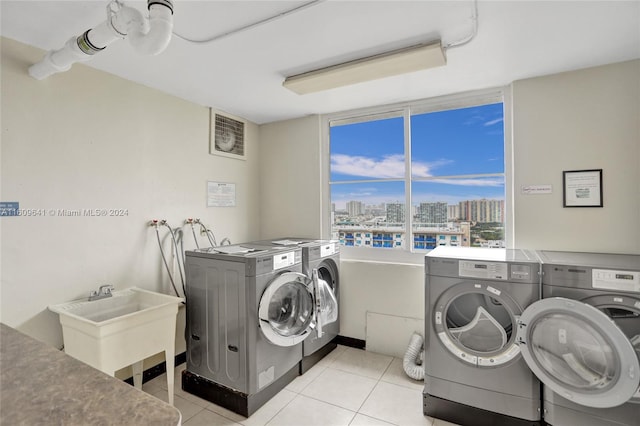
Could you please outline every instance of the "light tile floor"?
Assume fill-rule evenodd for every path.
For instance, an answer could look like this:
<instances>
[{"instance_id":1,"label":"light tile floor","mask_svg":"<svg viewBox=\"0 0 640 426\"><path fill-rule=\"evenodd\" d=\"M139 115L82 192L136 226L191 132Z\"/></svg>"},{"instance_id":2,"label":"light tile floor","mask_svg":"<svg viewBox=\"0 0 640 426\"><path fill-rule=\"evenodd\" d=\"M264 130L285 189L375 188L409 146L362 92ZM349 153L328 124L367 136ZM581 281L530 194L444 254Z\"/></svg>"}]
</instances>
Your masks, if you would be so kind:
<instances>
[{"instance_id":1,"label":"light tile floor","mask_svg":"<svg viewBox=\"0 0 640 426\"><path fill-rule=\"evenodd\" d=\"M179 365L175 371L174 405L180 410L184 426L343 426L452 426L451 423L425 416L422 411L422 396L423 382L412 380L403 371L401 359L338 345L336 349L303 375L298 377L251 416L246 418L181 390L181 373L186 364ZM143 390L167 402L166 376L162 375L143 385Z\"/></svg>"}]
</instances>

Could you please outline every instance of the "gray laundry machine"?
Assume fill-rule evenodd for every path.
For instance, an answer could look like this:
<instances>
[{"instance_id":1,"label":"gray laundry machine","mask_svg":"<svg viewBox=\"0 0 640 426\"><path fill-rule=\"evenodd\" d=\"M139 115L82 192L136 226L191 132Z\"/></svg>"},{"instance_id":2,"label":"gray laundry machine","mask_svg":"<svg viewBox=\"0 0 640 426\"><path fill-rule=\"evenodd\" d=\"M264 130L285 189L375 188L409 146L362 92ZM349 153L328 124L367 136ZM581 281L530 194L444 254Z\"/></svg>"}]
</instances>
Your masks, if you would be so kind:
<instances>
[{"instance_id":1,"label":"gray laundry machine","mask_svg":"<svg viewBox=\"0 0 640 426\"><path fill-rule=\"evenodd\" d=\"M182 377L182 389L245 416L250 415L297 376L302 355L302 343L316 327L314 292L313 284L302 272L302 252L300 248L263 246L248 243L186 252L186 280L187 322L186 327L187 365Z\"/></svg>"},{"instance_id":2,"label":"gray laundry machine","mask_svg":"<svg viewBox=\"0 0 640 426\"><path fill-rule=\"evenodd\" d=\"M640 255L583 253L551 251L538 251L542 266L542 300L533 304L523 313L518 334L523 356L531 369L543 383L543 409L545 422L555 426L640 426Z\"/></svg>"},{"instance_id":3,"label":"gray laundry machine","mask_svg":"<svg viewBox=\"0 0 640 426\"><path fill-rule=\"evenodd\" d=\"M540 299L540 264L534 252L520 250L456 247L439 246L425 256L425 386L423 394L423 412L427 415L464 425L541 425L541 384L524 361L516 340L517 325L521 314L528 306Z\"/></svg>"},{"instance_id":4,"label":"gray laundry machine","mask_svg":"<svg viewBox=\"0 0 640 426\"><path fill-rule=\"evenodd\" d=\"M338 346L333 340L338 336L340 331L339 314L339 269L340 261L339 242L332 240L327 240L292 237L285 237L258 242L254 244L267 244L279 247L300 247L302 251L302 263L303 273L313 280L315 270L318 278L328 284L328 291L323 294L321 289L317 288L317 304L319 308L316 332L312 334L302 342L303 357L300 363L300 373L303 374L330 352Z\"/></svg>"}]
</instances>

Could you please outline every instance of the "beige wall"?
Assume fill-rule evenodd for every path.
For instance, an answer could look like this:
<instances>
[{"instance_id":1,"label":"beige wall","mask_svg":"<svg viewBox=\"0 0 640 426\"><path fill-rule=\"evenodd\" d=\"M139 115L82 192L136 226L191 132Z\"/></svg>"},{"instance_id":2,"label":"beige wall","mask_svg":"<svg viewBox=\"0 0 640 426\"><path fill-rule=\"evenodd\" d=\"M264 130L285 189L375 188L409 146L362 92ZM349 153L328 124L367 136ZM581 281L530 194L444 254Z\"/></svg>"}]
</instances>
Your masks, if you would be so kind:
<instances>
[{"instance_id":1,"label":"beige wall","mask_svg":"<svg viewBox=\"0 0 640 426\"><path fill-rule=\"evenodd\" d=\"M515 183L515 246L521 248L585 251L640 254L640 61L627 62L520 81L513 83L513 130ZM603 168L603 208L563 208L562 171ZM522 185L544 185L553 186L552 194L524 195L521 190Z\"/></svg>"},{"instance_id":2,"label":"beige wall","mask_svg":"<svg viewBox=\"0 0 640 426\"><path fill-rule=\"evenodd\" d=\"M408 324L409 328L399 327L396 321L377 321L375 328L367 329L367 313L373 313L408 318L424 319L424 265L416 265L380 263L357 261L342 261L340 267L340 335L361 339L378 341L389 340L392 335L401 334L406 336L407 345L413 331L412 324ZM393 356L407 348L403 346L400 351L391 349L383 352Z\"/></svg>"},{"instance_id":3,"label":"beige wall","mask_svg":"<svg viewBox=\"0 0 640 426\"><path fill-rule=\"evenodd\" d=\"M640 107L640 60L514 82L512 91L513 127L515 247L522 248L640 253ZM367 330L367 314L375 314L424 320L424 265L391 264L350 261L341 263L341 334L348 337L381 340L384 334L403 332L410 336L412 322L407 330L394 329L399 322L391 319L386 327L383 315L379 315L375 330ZM604 176L604 208L562 208L562 170L602 168ZM261 138L264 147L271 146L269 168L285 165L296 173L309 169L299 164L291 165L292 156L286 153L290 149L298 150L299 137L285 137L291 134L315 134L317 123L304 119L268 125L278 131L270 146ZM267 206L263 201L262 233L267 233L272 225L278 230L270 235L288 233L288 221L278 216L278 204ZM554 187L551 195L523 195L520 188L524 185L549 185ZM315 228L316 212L310 209L311 216L300 215L292 227L303 230ZM278 181L262 171L262 187L275 188ZM305 140L312 152L317 152L321 138ZM297 197L281 195L281 206L285 206Z\"/></svg>"},{"instance_id":4,"label":"beige wall","mask_svg":"<svg viewBox=\"0 0 640 426\"><path fill-rule=\"evenodd\" d=\"M63 344L58 316L46 310L48 305L87 296L90 291L107 282L120 289L132 286L172 293L162 265L155 233L147 224L152 218L165 219L174 227L180 226L187 217L198 217L212 229L218 238L228 237L236 242L256 238L259 234L258 169L259 153L257 125L249 123L247 129L248 157L246 161L210 155L208 151L209 125L208 109L82 65L74 65L72 70L38 82L27 75L27 66L41 59L43 52L3 37L1 47L2 60L1 133L1 201L18 201L23 209L127 209L127 215L120 217L64 217L58 216L1 218L1 321L58 348ZM206 208L206 181L236 182L237 207ZM195 247L190 230L185 228L185 248ZM166 250L170 250L168 241L164 240Z\"/></svg>"},{"instance_id":5,"label":"beige wall","mask_svg":"<svg viewBox=\"0 0 640 426\"><path fill-rule=\"evenodd\" d=\"M322 211L321 202L322 196L321 149L320 142L321 132L319 116L315 115L298 119L261 125L259 134L260 144L260 194L261 198L260 219L261 238L274 238L287 236L317 238L321 237Z\"/></svg>"},{"instance_id":6,"label":"beige wall","mask_svg":"<svg viewBox=\"0 0 640 426\"><path fill-rule=\"evenodd\" d=\"M26 75L27 66L41 58L42 52L2 38L2 162L1 201L19 201L22 208L127 208L129 216L113 218L63 217L1 218L2 260L1 321L59 347L61 338L57 317L46 310L46 305L81 297L102 283L112 283L121 288L131 285L169 292L153 232L144 225L151 218L164 218L176 226L187 217L199 217L211 226L219 239L228 235L233 241L284 236L320 236L322 218L321 119L315 116L258 126L249 123L247 162L208 155L208 109L77 64L73 70L39 82ZM515 241L517 247L640 253L640 121L640 61L631 62L514 82L513 91ZM422 265L343 262L341 281L341 335L365 339L367 314L373 312L390 316L424 318L424 281ZM604 209L562 209L562 170L600 168L604 170ZM237 208L207 208L205 197L206 180L237 183ZM554 185L551 195L521 195L521 185ZM379 333L392 333L391 328L380 327Z\"/></svg>"}]
</instances>

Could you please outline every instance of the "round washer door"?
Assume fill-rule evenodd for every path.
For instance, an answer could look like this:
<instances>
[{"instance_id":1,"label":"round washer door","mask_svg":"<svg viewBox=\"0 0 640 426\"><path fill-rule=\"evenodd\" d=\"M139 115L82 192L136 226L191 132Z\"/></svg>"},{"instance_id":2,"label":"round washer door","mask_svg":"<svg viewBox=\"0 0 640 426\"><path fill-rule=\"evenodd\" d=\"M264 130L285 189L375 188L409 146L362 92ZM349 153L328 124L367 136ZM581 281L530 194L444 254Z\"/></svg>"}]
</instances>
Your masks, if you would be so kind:
<instances>
[{"instance_id":1,"label":"round washer door","mask_svg":"<svg viewBox=\"0 0 640 426\"><path fill-rule=\"evenodd\" d=\"M314 299L309 279L305 275L294 272L285 272L274 279L268 286L260 299L258 311L260 329L266 338L271 342L279 346L293 346L303 341L315 327Z\"/></svg>"},{"instance_id":2,"label":"round washer door","mask_svg":"<svg viewBox=\"0 0 640 426\"><path fill-rule=\"evenodd\" d=\"M597 308L579 301L558 297L554 297L533 303L523 312L518 329L517 337L523 357L528 366L539 379L554 392L575 403L588 407L603 408L616 407L630 400L640 385L640 363L631 342L614 322L605 314Z\"/></svg>"},{"instance_id":3,"label":"round washer door","mask_svg":"<svg viewBox=\"0 0 640 426\"><path fill-rule=\"evenodd\" d=\"M508 363L517 358L520 352L515 336L515 330L521 309L509 294L491 284L474 282L462 282L451 286L441 294L432 310L432 324L441 343L453 356L464 363L483 368L497 367Z\"/></svg>"}]
</instances>

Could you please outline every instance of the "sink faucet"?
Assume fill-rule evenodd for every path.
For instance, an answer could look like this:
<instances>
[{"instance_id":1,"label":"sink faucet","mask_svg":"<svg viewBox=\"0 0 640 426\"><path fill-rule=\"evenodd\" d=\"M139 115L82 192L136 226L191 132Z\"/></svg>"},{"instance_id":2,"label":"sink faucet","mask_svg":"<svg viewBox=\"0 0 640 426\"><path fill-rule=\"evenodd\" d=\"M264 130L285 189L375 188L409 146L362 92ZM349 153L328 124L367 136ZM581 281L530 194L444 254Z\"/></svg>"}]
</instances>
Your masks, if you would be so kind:
<instances>
[{"instance_id":1,"label":"sink faucet","mask_svg":"<svg viewBox=\"0 0 640 426\"><path fill-rule=\"evenodd\" d=\"M87 300L92 301L97 300L109 297L112 297L112 292L115 288L111 285L103 285L101 286L100 286L98 291L94 290L90 292L89 299Z\"/></svg>"}]
</instances>

